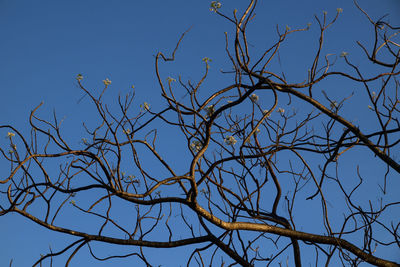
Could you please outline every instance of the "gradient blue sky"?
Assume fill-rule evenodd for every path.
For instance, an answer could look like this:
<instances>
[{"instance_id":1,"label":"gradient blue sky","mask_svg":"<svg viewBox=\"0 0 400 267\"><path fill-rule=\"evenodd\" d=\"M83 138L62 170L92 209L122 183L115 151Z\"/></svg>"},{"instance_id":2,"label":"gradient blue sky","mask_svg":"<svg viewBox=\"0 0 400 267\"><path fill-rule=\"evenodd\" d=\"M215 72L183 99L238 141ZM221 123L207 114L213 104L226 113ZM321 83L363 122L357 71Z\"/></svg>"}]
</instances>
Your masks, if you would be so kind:
<instances>
[{"instance_id":1,"label":"gradient blue sky","mask_svg":"<svg viewBox=\"0 0 400 267\"><path fill-rule=\"evenodd\" d=\"M43 100L44 104L39 113L45 117L55 109L58 115L65 118L66 131L74 136L83 118L90 118L92 111L85 111L86 100L76 103L82 95L77 86L75 78L78 73L83 73L85 86L94 90L102 87L102 80L108 77L112 82L110 97L115 97L119 92L126 93L133 84L136 89L137 103L148 102L156 109L164 105L158 101L160 92L154 75L154 56L158 51L171 52L181 34L190 27L193 28L185 38L177 55L178 62L162 70L165 76L177 77L178 72L186 79L197 79L204 66L200 59L206 56L212 59L209 86L219 86L231 83L220 79L217 69L229 69L229 63L224 52L224 32L233 33L234 29L230 23L209 11L209 1L126 1L83 0L55 1L0 0L0 110L0 124L12 124L26 134L28 130L27 123L30 111ZM308 22L315 24L314 14L320 15L324 11L333 16L339 6L344 10L335 26L329 31L326 40L327 44L325 52L339 54L346 50L354 60L361 54L354 41L359 40L367 44L371 41L371 27L350 0L331 1L305 0L306 1L286 0L281 1L260 1L257 11L257 16L249 31L250 43L261 49L268 47L272 40L276 40L275 26L305 27ZM65 239L63 235L49 233L14 215L0 217L0 266L6 266L13 257L15 266L30 266L41 254L47 252L50 240L59 239L56 243ZM309 32L289 38L292 43L285 48L285 54L281 54L282 62L290 82L300 82L306 71L301 65L305 62L310 65L310 57L317 42L317 28L313 24ZM389 21L400 26L400 0L360 0L360 5L375 19L390 13ZM223 14L231 14L234 8L242 10L247 1L226 1L221 1ZM111 263L102 264L80 255L72 266L110 266ZM174 266L174 262L165 262L158 251L155 255L167 266ZM117 266L132 266L121 261L116 261ZM363 123L362 111L355 119ZM1 137L0 145L5 145L8 141ZM0 168L5 168L4 163L0 163Z\"/></svg>"}]
</instances>

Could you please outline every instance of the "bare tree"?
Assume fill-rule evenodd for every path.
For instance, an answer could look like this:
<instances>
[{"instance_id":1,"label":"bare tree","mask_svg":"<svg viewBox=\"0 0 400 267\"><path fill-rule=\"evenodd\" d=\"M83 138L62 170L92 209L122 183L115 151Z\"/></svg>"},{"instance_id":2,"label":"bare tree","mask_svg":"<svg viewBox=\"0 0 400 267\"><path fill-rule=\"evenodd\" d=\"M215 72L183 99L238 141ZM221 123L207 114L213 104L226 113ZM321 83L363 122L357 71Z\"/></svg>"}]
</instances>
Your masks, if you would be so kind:
<instances>
[{"instance_id":1,"label":"bare tree","mask_svg":"<svg viewBox=\"0 0 400 267\"><path fill-rule=\"evenodd\" d=\"M85 131L80 144L68 140L55 114L53 119L43 119L36 115L40 105L33 110L30 116L31 136L25 136L10 124L0 126L9 139L10 149L1 149L2 160L10 162L10 175L1 179L1 216L16 213L50 230L76 237L75 241L56 251L50 251L32 265L38 266L62 254L69 255L66 267L80 249L87 247L94 258L101 261L124 257L152 266L152 258L145 248L190 247L182 263L191 266L239 265L244 266L266 266L311 264L357 266L364 262L379 266L400 266L396 263L378 256L381 250L400 251L399 195L394 197L389 192L400 171L398 158L400 125L399 120L399 43L396 39L400 30L383 20L374 21L359 7L373 28L374 43L372 47L357 43L365 53L367 63L373 64L377 72L365 74L344 51L340 56L347 72L336 70L335 60L322 54L325 32L340 17L341 8L332 19L325 14L315 17L319 30L318 46L307 76L300 82L289 81L284 74L274 71L272 65L277 62L280 48L290 34L299 34L309 28L277 29L275 42L258 57L253 55L246 33L255 11L257 0L251 0L240 16L236 9L231 17L220 12L220 2L212 1L211 10L232 23L235 30L233 38L226 34L226 53L233 69L220 74L227 83L225 87L210 92L202 88L209 72L210 58L204 58L204 72L198 82L163 77L159 65L173 60L185 33L170 56L158 52L155 61L155 70L166 108L157 112L146 102L138 110L133 93L118 98L118 111L107 105L103 95L112 82L105 79L102 93L85 87L83 76L77 75L77 83L99 116L83 126ZM353 105L355 96L348 94L337 100L329 90L323 89L328 79L339 87L342 80L350 81L360 88L357 94L366 96L366 115L371 119L371 127L364 129L344 116L342 108ZM98 256L93 246L97 242L130 246L132 253L107 257ZM383 171L379 176L364 172L365 165L358 157L361 153ZM369 200L361 199L359 193L370 183L382 185L369 192ZM166 150L159 140L167 140L172 137L182 145ZM79 219L69 226L62 218L65 211ZM83 230L87 219L92 221L91 231ZM350 165L354 172L343 172L343 165ZM127 213L123 207L134 207L135 213ZM307 258L301 253L308 248Z\"/></svg>"}]
</instances>

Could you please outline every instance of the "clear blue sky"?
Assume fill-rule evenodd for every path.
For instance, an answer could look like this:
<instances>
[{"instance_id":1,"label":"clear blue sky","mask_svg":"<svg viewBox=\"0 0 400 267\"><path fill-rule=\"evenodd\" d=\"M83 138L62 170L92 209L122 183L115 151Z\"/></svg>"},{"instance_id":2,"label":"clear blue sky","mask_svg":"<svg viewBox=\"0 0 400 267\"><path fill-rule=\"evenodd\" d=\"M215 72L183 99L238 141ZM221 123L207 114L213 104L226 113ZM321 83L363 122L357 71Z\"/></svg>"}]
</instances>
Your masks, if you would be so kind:
<instances>
[{"instance_id":1,"label":"clear blue sky","mask_svg":"<svg viewBox=\"0 0 400 267\"><path fill-rule=\"evenodd\" d=\"M203 68L202 58L206 56L212 59L211 68L212 73L207 84L211 87L227 85L233 82L222 80L217 70L227 68L229 63L224 52L224 32L233 33L234 29L229 22L209 11L209 1L127 1L82 0L54 1L0 0L0 124L11 124L28 134L27 122L30 111L43 100L44 104L39 113L46 118L54 108L60 118L65 117L65 132L80 141L82 117L88 119L94 113L84 108L88 101L76 102L83 96L77 86L75 78L78 73L83 73L85 85L95 91L102 88L102 80L108 78L113 82L108 93L110 104L112 97L128 92L131 85L135 85L138 105L145 100L155 109L163 107L154 72L154 56L158 51L171 52L181 34L192 26L191 31L185 38L177 55L177 62L162 69L164 77L181 75L186 79L198 79ZM256 14L256 18L249 31L250 41L260 51L276 39L275 26L303 27L309 22L313 23L309 32L288 38L291 43L281 55L284 68L290 82L301 82L300 78L306 73L305 64L310 65L310 56L317 43L318 33L313 16L326 10L333 17L339 7L344 10L335 26L327 32L325 53L339 54L345 50L356 61L361 52L356 46L355 41L359 40L366 44L371 44L371 27L350 0L327 1L313 0L302 1L286 0L282 1L260 1ZM29 266L41 255L47 253L50 242L62 245L65 235L52 234L14 215L0 217L0 266L6 266L13 257L15 266ZM360 0L361 6L375 19L387 14L394 25L400 25L400 2L396 0ZM72 266L109 266L113 263L119 266L132 266L122 260L103 264L94 261L84 255L88 251L84 250L79 253ZM247 1L221 1L223 14L232 14L234 7L241 11ZM174 266L176 249L167 254L155 253L163 266ZM363 124L363 111L353 114L348 110L348 115ZM0 162L2 176L7 175L7 168ZM382 253L395 261L395 252ZM0 138L0 145L7 145L7 139Z\"/></svg>"}]
</instances>

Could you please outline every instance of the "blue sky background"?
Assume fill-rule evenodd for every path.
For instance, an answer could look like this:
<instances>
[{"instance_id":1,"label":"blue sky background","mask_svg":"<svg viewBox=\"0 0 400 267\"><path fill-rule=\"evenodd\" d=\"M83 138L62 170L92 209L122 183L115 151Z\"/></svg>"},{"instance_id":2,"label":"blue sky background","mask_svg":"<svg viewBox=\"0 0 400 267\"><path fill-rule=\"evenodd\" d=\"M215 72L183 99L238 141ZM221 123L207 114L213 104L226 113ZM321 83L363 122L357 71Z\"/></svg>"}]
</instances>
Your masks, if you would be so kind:
<instances>
[{"instance_id":1,"label":"blue sky background","mask_svg":"<svg viewBox=\"0 0 400 267\"><path fill-rule=\"evenodd\" d=\"M132 85L136 86L137 106L147 100L155 110L164 107L154 72L154 56L159 51L169 54L183 32L192 27L176 56L177 62L162 67L163 77L177 77L180 73L184 79L198 80L205 68L201 59L206 56L212 59L210 76L206 84L207 90L230 84L217 70L229 70L229 62L224 51L224 31L231 37L234 29L229 22L209 11L209 1L105 1L101 0L37 1L0 0L0 92L0 124L12 124L24 133L28 133L27 123L30 111L43 100L44 104L38 114L49 118L54 108L60 118L65 117L64 132L77 142L81 139L81 122L94 116L93 109L86 108L87 98L77 103L83 94L77 87L75 78L78 73L83 73L85 86L94 91L102 89L102 80L108 77L113 82L107 95L110 105L119 93L126 94ZM275 68L283 68L290 82L300 82L306 77L307 67L311 65L313 52L317 44L318 32L313 16L327 10L329 16L334 16L338 7L344 10L336 24L327 32L325 53L339 54L343 51L347 51L355 63L362 64L360 49L355 44L356 39L368 45L372 39L371 26L351 1L321 1L313 0L303 1L287 0L283 1L260 1L256 14L256 18L249 30L249 42L256 53L268 48L276 39L275 26L297 28L305 27L309 21L313 24L308 32L293 35L287 39L290 44L283 47L281 53L282 65ZM48 250L49 244L63 244L69 237L44 230L15 215L0 217L0 266L6 266L13 257L15 266L29 266ZM400 26L400 2L396 0L373 1L366 0L359 3L374 19L389 13L388 21ZM343 109L346 116L368 129L369 125L363 114L368 112L361 97L355 100L354 106ZM72 266L109 266L113 263L119 266L131 266L131 262L122 260L105 263L95 262L84 254L88 251L84 250L77 255ZM179 257L179 249L166 251L150 250L149 254L154 253L155 261L164 266L176 266L173 261ZM231 14L234 8L242 11L247 1L221 1L223 14ZM328 90L337 90L337 96L343 95L342 84L339 89L336 84L326 84ZM395 260L396 250L381 254ZM0 175L8 175L6 165L2 162ZM7 139L0 138L0 145L7 145ZM179 140L174 139L169 145L178 145ZM171 152L170 157L179 157L179 153ZM356 157L363 161L363 156L357 153ZM127 251L126 247L117 247L121 251ZM392 185L400 186L395 180ZM171 147L163 147L166 151Z\"/></svg>"}]
</instances>

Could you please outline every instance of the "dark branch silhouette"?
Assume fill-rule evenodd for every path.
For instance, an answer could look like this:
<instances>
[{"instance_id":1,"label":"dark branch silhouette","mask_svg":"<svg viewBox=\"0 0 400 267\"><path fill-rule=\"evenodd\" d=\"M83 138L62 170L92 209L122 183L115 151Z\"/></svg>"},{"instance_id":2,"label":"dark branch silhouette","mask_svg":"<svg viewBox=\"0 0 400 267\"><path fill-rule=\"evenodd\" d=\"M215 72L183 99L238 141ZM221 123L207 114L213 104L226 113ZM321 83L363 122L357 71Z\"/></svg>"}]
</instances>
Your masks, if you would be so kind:
<instances>
[{"instance_id":1,"label":"dark branch silhouette","mask_svg":"<svg viewBox=\"0 0 400 267\"><path fill-rule=\"evenodd\" d=\"M309 28L277 30L276 42L257 57L249 43L247 29L255 15L257 0L252 0L242 13L235 11L232 16L221 13L219 1L212 1L211 10L232 23L235 33L231 40L226 33L226 52L233 68L220 74L226 82L225 87L202 90L209 73L210 59L204 58L204 72L197 83L163 76L160 66L180 59L176 54L186 33L182 35L170 57L160 52L155 56L155 70L165 106L161 111L153 110L149 103L136 104L133 91L124 97L118 97L118 111L105 104L104 93L112 82L104 79L104 89L99 93L86 87L83 75L76 76L79 87L98 115L82 128L82 141L78 144L65 135L56 114L50 119L37 116L41 103L30 114L30 136L26 136L11 125L0 126L9 140L10 149L0 148L2 160L10 163L10 175L0 179L1 197L0 216L16 213L49 230L77 237L57 252L50 251L35 262L35 267L62 254L68 255L67 267L81 248L88 247L92 257L100 261L133 257L150 267L153 259L143 252L147 248L191 247L181 261L188 266L217 266L220 258L231 265L252 266L278 266L288 259L295 265L338 262L346 266L359 266L363 261L378 266L400 266L375 252L376 248L400 251L400 225L398 213L400 201L386 196L392 180L400 177L399 150L400 146L399 99L399 28L383 20L373 21L360 6L356 5L373 27L373 48L357 42L370 64L381 69L379 73L365 73L343 51L341 68L322 54L326 31L340 18L341 8L332 19L325 14L315 17L319 30L318 43L307 77L297 83L273 70L281 47L289 35L300 34ZM340 81L346 79L362 88L365 99L366 116L370 118L371 126L366 129L356 124L342 112L343 107L354 105L355 98L348 94L339 99L321 85L328 80L340 87ZM92 245L97 242L130 246L133 252L122 255L104 256L98 255ZM354 156L361 154L374 160L378 169L384 169L379 177L363 172L363 162ZM381 187L370 193L369 204L356 196L371 179ZM61 223L65 210L80 218L78 224ZM304 247L314 247L314 259L302 257ZM167 138L179 140L182 146L165 148ZM84 225L86 220L94 220L91 232L81 230L79 223ZM305 218L320 226L312 230L304 224ZM347 174L342 171L344 165L352 165L354 173ZM135 213L124 214L123 206L134 207ZM118 219L130 215L129 223Z\"/></svg>"}]
</instances>

